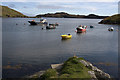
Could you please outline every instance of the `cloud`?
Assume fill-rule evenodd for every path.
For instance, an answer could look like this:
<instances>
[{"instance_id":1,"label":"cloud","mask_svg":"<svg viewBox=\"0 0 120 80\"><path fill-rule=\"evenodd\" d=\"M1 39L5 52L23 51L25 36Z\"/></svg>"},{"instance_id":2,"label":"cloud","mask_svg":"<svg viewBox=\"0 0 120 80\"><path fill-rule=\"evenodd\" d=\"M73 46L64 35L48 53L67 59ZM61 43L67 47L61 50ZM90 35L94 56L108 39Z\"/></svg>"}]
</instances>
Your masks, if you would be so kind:
<instances>
[{"instance_id":1,"label":"cloud","mask_svg":"<svg viewBox=\"0 0 120 80\"><path fill-rule=\"evenodd\" d=\"M84 8L91 11L96 11L98 9L96 7L92 7L89 6L87 7Z\"/></svg>"},{"instance_id":2,"label":"cloud","mask_svg":"<svg viewBox=\"0 0 120 80\"><path fill-rule=\"evenodd\" d=\"M36 6L36 8L41 9L57 9L64 8L62 6L50 5L46 5L40 4Z\"/></svg>"},{"instance_id":3,"label":"cloud","mask_svg":"<svg viewBox=\"0 0 120 80\"><path fill-rule=\"evenodd\" d=\"M9 4L8 6L12 8L16 8L17 7L13 4Z\"/></svg>"},{"instance_id":4,"label":"cloud","mask_svg":"<svg viewBox=\"0 0 120 80\"><path fill-rule=\"evenodd\" d=\"M119 2L119 0L68 0L70 1L66 0L33 0L35 1L31 0L1 0L1 2Z\"/></svg>"},{"instance_id":5,"label":"cloud","mask_svg":"<svg viewBox=\"0 0 120 80\"><path fill-rule=\"evenodd\" d=\"M30 13L23 12L24 15L30 16L34 16L34 14L30 14Z\"/></svg>"},{"instance_id":6,"label":"cloud","mask_svg":"<svg viewBox=\"0 0 120 80\"><path fill-rule=\"evenodd\" d=\"M117 9L118 11L118 3L116 2L6 2L2 3L3 5L8 6L8 5L12 7L17 7L13 9L15 9L24 13L28 15L44 14L45 13L53 13L57 11L60 11L58 12L62 11L74 14L86 14L93 13L103 15L109 15L114 14L118 12Z\"/></svg>"},{"instance_id":7,"label":"cloud","mask_svg":"<svg viewBox=\"0 0 120 80\"><path fill-rule=\"evenodd\" d=\"M1 0L1 2L29 2L33 0L31 0Z\"/></svg>"},{"instance_id":8,"label":"cloud","mask_svg":"<svg viewBox=\"0 0 120 80\"><path fill-rule=\"evenodd\" d=\"M119 1L118 8L118 12L120 15L120 3Z\"/></svg>"},{"instance_id":9,"label":"cloud","mask_svg":"<svg viewBox=\"0 0 120 80\"><path fill-rule=\"evenodd\" d=\"M23 6L23 8L29 8L27 6Z\"/></svg>"}]
</instances>

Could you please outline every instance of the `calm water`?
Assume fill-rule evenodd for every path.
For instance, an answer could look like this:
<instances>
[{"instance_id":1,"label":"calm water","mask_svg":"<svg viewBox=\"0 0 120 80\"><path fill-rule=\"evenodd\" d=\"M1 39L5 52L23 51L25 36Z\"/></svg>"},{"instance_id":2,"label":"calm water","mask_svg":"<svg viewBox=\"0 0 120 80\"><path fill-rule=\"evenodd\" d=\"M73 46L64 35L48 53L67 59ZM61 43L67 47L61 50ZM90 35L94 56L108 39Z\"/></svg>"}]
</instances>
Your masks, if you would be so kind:
<instances>
[{"instance_id":1,"label":"calm water","mask_svg":"<svg viewBox=\"0 0 120 80\"><path fill-rule=\"evenodd\" d=\"M116 30L119 27L115 25L107 25L99 24L97 23L101 20L99 19L84 19L64 18L47 18L48 23L53 23L57 22L61 24L54 30L47 30L46 31L45 26L30 26L28 22L26 21L31 20L33 19L31 18L3 18L3 77L11 78L12 76L13 78L17 77L17 78L32 74L40 70L44 70L48 68L50 68L50 64L59 63L60 63L66 60L70 57L72 57L74 53L79 57L82 57L89 61L99 68L108 73L113 77L117 77L118 71L118 33ZM86 26L92 25L96 27L94 28L89 28L88 26L86 33L77 34L75 31L77 26L81 24L82 25L88 25ZM72 39L68 40L61 40L61 36L62 34L66 34L69 33L73 35ZM115 31L111 32L110 33L107 29L110 27L114 27ZM35 20L40 20L36 18ZM43 30L40 28L44 28ZM18 25L15 24L17 23Z\"/></svg>"}]
</instances>

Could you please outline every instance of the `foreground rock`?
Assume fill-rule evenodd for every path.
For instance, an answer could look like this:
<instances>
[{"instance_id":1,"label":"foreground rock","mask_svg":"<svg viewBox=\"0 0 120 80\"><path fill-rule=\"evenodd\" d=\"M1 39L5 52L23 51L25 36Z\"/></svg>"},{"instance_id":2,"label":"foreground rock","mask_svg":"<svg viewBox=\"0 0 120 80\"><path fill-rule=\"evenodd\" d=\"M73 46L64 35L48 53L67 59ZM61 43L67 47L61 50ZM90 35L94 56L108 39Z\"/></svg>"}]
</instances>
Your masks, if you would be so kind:
<instances>
[{"instance_id":1,"label":"foreground rock","mask_svg":"<svg viewBox=\"0 0 120 80\"><path fill-rule=\"evenodd\" d=\"M107 79L111 78L109 74L106 73L94 66L89 62L84 60L80 60L81 63L85 65L83 66L85 66L93 71L88 71L89 74L94 78L109 78Z\"/></svg>"},{"instance_id":2,"label":"foreground rock","mask_svg":"<svg viewBox=\"0 0 120 80\"><path fill-rule=\"evenodd\" d=\"M89 62L85 60L82 58L73 57L71 58L70 58L66 61L64 63L58 64L51 64L51 69L49 69L45 71L41 71L33 75L29 76L29 78L40 78L41 80L45 80L51 78L51 79L58 78L62 80L64 78L72 79L73 78L77 78L81 79L85 78L91 80L102 80L100 79L105 80L110 80L110 78L111 78L109 74L106 73L94 66Z\"/></svg>"}]
</instances>

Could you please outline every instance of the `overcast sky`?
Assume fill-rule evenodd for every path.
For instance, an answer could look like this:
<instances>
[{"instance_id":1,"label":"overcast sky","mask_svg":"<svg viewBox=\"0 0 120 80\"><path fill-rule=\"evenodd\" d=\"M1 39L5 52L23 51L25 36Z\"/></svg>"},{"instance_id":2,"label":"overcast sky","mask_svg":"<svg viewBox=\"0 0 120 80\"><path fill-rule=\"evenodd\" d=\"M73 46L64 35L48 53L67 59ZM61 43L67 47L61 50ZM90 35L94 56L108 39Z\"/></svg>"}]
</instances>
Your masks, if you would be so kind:
<instances>
[{"instance_id":1,"label":"overcast sky","mask_svg":"<svg viewBox=\"0 0 120 80\"><path fill-rule=\"evenodd\" d=\"M34 16L40 14L49 13L62 12L66 12L72 14L78 14L83 15L94 14L108 16L115 14L119 13L118 12L118 0L85 0L87 1L83 0L69 0L69 3L68 0L60 0L62 1L58 0L60 1L56 0L49 1L47 0L42 0L44 1L41 0L37 1L39 0L35 0L35 2L32 1L34 0L30 1L32 0L22 0L22 2L19 2L19 0L4 0L3 2L2 0L2 5L4 5L16 10L21 12L26 15L30 16Z\"/></svg>"}]
</instances>

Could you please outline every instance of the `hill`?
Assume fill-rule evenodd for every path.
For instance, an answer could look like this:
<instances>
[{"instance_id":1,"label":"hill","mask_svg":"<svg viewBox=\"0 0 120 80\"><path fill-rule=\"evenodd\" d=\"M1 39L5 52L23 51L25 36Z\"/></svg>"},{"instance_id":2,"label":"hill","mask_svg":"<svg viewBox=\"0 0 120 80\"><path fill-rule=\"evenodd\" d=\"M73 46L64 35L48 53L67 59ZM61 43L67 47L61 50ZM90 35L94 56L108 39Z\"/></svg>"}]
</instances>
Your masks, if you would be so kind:
<instances>
[{"instance_id":1,"label":"hill","mask_svg":"<svg viewBox=\"0 0 120 80\"><path fill-rule=\"evenodd\" d=\"M0 6L0 11L3 11L2 12L2 14L0 16L3 17L29 17L17 11L10 8L6 6ZM2 9L2 10L1 10L1 9Z\"/></svg>"},{"instance_id":2,"label":"hill","mask_svg":"<svg viewBox=\"0 0 120 80\"><path fill-rule=\"evenodd\" d=\"M49 17L62 18L84 18L97 19L102 19L107 17L109 16L99 16L94 14L90 14L86 16L87 15L80 15L70 14L63 12L58 12L56 13L50 13L37 15L36 17Z\"/></svg>"},{"instance_id":3,"label":"hill","mask_svg":"<svg viewBox=\"0 0 120 80\"><path fill-rule=\"evenodd\" d=\"M117 14L106 18L99 22L99 24L120 24L120 14Z\"/></svg>"}]
</instances>

